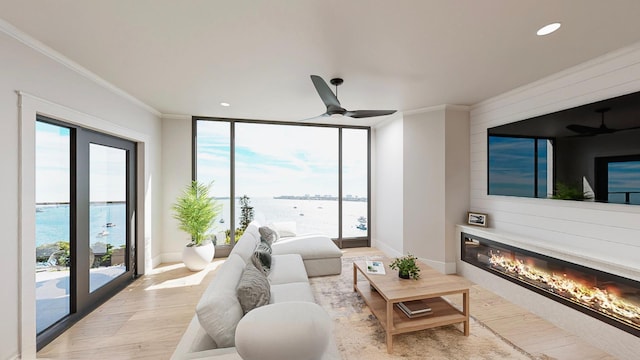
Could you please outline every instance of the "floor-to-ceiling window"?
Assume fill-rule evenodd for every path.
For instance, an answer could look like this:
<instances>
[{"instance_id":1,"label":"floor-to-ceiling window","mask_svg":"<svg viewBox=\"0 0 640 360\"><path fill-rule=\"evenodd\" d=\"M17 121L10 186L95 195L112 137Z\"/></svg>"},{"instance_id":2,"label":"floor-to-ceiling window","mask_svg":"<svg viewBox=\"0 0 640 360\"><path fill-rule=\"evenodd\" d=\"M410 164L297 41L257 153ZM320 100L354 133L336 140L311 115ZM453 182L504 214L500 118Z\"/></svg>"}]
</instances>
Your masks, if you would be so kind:
<instances>
[{"instance_id":1,"label":"floor-to-ceiling window","mask_svg":"<svg viewBox=\"0 0 640 360\"><path fill-rule=\"evenodd\" d=\"M294 223L297 234L312 233L323 233L333 238L342 246L365 246L369 244L369 128L361 127L333 126L201 118L194 118L195 143L194 148L194 178L206 183L213 181L212 193L223 205L223 213L216 222L217 246L233 246L233 241L228 233L238 230L242 215L240 197L246 197L253 211L255 219L265 224L279 222ZM223 231L227 231L227 237L221 236Z\"/></svg>"},{"instance_id":2,"label":"floor-to-ceiling window","mask_svg":"<svg viewBox=\"0 0 640 360\"><path fill-rule=\"evenodd\" d=\"M369 171L369 158L368 154L369 144L369 137L368 130L360 129L342 129L342 192L343 196L342 217L342 237L347 238L368 237L368 225Z\"/></svg>"},{"instance_id":3,"label":"floor-to-ceiling window","mask_svg":"<svg viewBox=\"0 0 640 360\"><path fill-rule=\"evenodd\" d=\"M70 203L71 157L71 129L39 121L36 124L36 270L36 313L37 317L36 330L40 333L68 315L70 311L69 283L71 262L70 243L71 213Z\"/></svg>"},{"instance_id":4,"label":"floor-to-ceiling window","mask_svg":"<svg viewBox=\"0 0 640 360\"><path fill-rule=\"evenodd\" d=\"M125 286L135 275L135 231L136 225L135 210L135 143L39 116L36 125L36 297L36 325L38 348L42 347L83 316Z\"/></svg>"}]
</instances>

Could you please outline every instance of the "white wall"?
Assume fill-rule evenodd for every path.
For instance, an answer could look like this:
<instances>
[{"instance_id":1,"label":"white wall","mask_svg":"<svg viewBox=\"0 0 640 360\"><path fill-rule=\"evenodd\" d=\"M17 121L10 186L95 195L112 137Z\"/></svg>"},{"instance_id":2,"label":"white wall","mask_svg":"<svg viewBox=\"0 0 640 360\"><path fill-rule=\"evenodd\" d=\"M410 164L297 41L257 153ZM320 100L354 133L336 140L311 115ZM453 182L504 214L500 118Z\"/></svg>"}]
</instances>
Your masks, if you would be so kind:
<instances>
[{"instance_id":1,"label":"white wall","mask_svg":"<svg viewBox=\"0 0 640 360\"><path fill-rule=\"evenodd\" d=\"M391 256L410 253L443 273L454 273L456 265L456 225L462 221L468 209L469 170L469 113L466 107L445 105L405 114L402 118L377 128L375 132L376 146L375 156L376 164L375 210L376 214L376 231L373 245Z\"/></svg>"},{"instance_id":2,"label":"white wall","mask_svg":"<svg viewBox=\"0 0 640 360\"><path fill-rule=\"evenodd\" d=\"M487 195L487 128L605 99L640 90L640 44L607 55L537 82L474 106L471 112L471 208L476 211L488 213L490 224L496 234L519 240L525 245L537 246L552 250L559 258L564 254L591 259L607 264L617 264L621 267L615 272L639 281L640 256L640 206L636 206L544 199L529 199ZM616 329L609 337L601 335L611 326L602 325L600 333L585 331L585 327L574 321L574 325L564 323L560 326L570 326L570 330L583 336L617 356L628 357L630 347L640 352L637 337L620 344L620 339L629 339L629 335ZM552 312L544 313L544 309L540 309L542 315L553 321L561 320ZM510 297L512 290L502 291L502 295L516 302L525 300ZM490 280L482 284L491 287Z\"/></svg>"},{"instance_id":3,"label":"white wall","mask_svg":"<svg viewBox=\"0 0 640 360\"><path fill-rule=\"evenodd\" d=\"M445 261L444 256L446 243L445 238L445 218L444 205L446 200L445 187L445 107L440 107L429 111L405 115L404 120L405 125L403 146L405 159L404 164L404 185L403 183L405 252L409 252L421 259L427 259L429 265L443 268Z\"/></svg>"},{"instance_id":4,"label":"white wall","mask_svg":"<svg viewBox=\"0 0 640 360\"><path fill-rule=\"evenodd\" d=\"M183 248L190 240L189 235L178 229L178 222L173 218L171 207L177 197L185 187L191 182L192 176L192 117L165 117L162 121L163 147L162 152L163 166L162 170L164 199L162 208L163 222L163 233L162 254L154 254L154 266L162 262L175 262L180 261Z\"/></svg>"},{"instance_id":5,"label":"white wall","mask_svg":"<svg viewBox=\"0 0 640 360\"><path fill-rule=\"evenodd\" d=\"M0 165L5 175L0 178L0 197L4 203L0 210L0 227L2 231L2 249L0 253L3 275L0 279L0 286L6 295L0 298L0 359L16 358L20 351L20 336L21 302L35 309L35 299L22 299L20 282L36 284L32 274L21 273L20 247L24 239L34 238L35 234L20 234L21 224L19 215L21 205L20 183L20 123L17 90L31 94L45 101L101 121L112 129L119 129L121 136L131 138L131 134L141 134L148 140L144 145L144 152L148 155L144 180L146 197L144 203L147 209L146 217L142 223L145 228L145 242L153 246L159 237L160 214L158 210L161 196L155 189L161 188L160 158L152 154L159 154L161 126L157 114L93 81L19 41L15 37L28 41L27 37L16 32L5 23L0 22L0 105L0 118L3 130L0 134ZM21 339L29 348L23 350L24 358L34 356L34 339ZM32 199L34 189L25 189ZM33 142L33 138L24 140Z\"/></svg>"},{"instance_id":6,"label":"white wall","mask_svg":"<svg viewBox=\"0 0 640 360\"><path fill-rule=\"evenodd\" d=\"M374 216L372 222L374 228L372 232L372 246L377 248L392 256L398 256L404 253L403 242L403 168L403 121L400 117L372 130L373 143L375 147L372 152L373 176L375 180L371 185L375 188L371 190L374 201L372 211Z\"/></svg>"},{"instance_id":7,"label":"white wall","mask_svg":"<svg viewBox=\"0 0 640 360\"><path fill-rule=\"evenodd\" d=\"M459 239L456 225L466 220L467 211L469 210L470 178L469 166L470 162L469 156L470 152L469 135L470 123L469 110L466 108L447 107L446 112L445 154L446 152L445 185L445 236L446 241L444 262L447 266L447 273L452 273L456 271L455 266L458 255L457 246Z\"/></svg>"}]
</instances>

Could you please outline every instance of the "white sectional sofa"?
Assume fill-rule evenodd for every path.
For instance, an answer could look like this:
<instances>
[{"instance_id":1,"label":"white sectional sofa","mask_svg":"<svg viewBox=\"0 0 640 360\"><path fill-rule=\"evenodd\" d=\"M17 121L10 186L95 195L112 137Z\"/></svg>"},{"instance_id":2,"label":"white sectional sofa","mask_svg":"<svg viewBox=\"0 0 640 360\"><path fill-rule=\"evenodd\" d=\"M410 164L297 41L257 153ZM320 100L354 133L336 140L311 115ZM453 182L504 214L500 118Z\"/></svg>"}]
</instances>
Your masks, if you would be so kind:
<instances>
[{"instance_id":1,"label":"white sectional sofa","mask_svg":"<svg viewBox=\"0 0 640 360\"><path fill-rule=\"evenodd\" d=\"M331 334L332 322L325 310L316 304L307 276L332 275L341 273L341 251L330 238L320 235L310 235L280 239L272 244L272 263L268 278L270 297L269 304L252 309L245 316L236 294L236 289L245 268L260 241L259 224L254 222L249 225L229 256L203 294L196 309L196 313L173 354L172 359L252 359L269 360L273 359L324 360L341 358Z\"/></svg>"}]
</instances>

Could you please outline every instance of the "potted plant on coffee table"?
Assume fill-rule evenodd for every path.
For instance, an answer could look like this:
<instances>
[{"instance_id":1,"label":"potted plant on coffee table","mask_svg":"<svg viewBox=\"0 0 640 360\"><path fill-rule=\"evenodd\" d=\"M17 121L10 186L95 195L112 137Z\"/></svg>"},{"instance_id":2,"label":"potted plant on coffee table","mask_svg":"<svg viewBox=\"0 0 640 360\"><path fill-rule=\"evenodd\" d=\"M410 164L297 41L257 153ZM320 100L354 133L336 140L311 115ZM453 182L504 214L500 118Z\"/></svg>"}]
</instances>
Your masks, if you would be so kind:
<instances>
[{"instance_id":1,"label":"potted plant on coffee table","mask_svg":"<svg viewBox=\"0 0 640 360\"><path fill-rule=\"evenodd\" d=\"M420 268L416 265L417 258L409 253L408 255L401 257L395 259L389 266L391 269L398 270L398 274L400 278L407 279L413 279L417 280L420 276Z\"/></svg>"},{"instance_id":2,"label":"potted plant on coffee table","mask_svg":"<svg viewBox=\"0 0 640 360\"><path fill-rule=\"evenodd\" d=\"M220 206L215 200L210 197L209 193L212 183L206 185L196 181L192 181L185 189L172 206L174 217L179 223L179 228L187 233L191 236L191 240L185 247L182 255L182 259L186 267L192 271L199 271L205 268L213 259L215 252L214 244L208 232L211 228L215 219L218 215L220 211Z\"/></svg>"}]
</instances>

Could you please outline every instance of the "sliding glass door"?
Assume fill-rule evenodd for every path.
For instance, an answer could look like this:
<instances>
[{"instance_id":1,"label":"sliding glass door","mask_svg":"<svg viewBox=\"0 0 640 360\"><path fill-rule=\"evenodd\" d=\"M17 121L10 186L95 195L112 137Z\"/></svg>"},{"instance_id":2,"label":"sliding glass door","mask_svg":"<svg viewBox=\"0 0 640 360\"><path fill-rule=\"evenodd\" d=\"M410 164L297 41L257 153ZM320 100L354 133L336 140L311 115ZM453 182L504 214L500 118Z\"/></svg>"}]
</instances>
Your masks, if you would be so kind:
<instances>
[{"instance_id":1,"label":"sliding glass door","mask_svg":"<svg viewBox=\"0 0 640 360\"><path fill-rule=\"evenodd\" d=\"M135 276L135 186L136 148L133 142L70 125L51 119L39 117L36 126L36 310L36 322L38 349L45 345L67 328L125 286Z\"/></svg>"}]
</instances>

